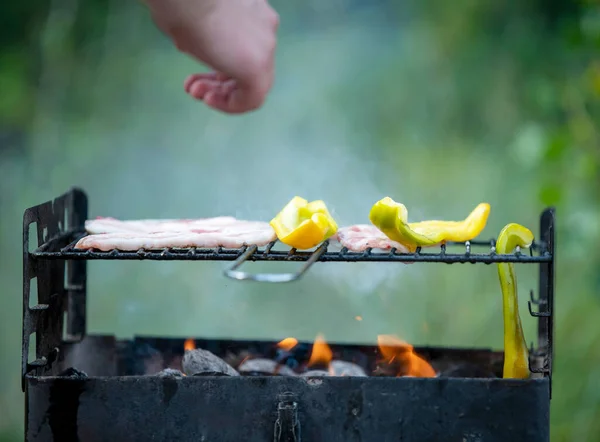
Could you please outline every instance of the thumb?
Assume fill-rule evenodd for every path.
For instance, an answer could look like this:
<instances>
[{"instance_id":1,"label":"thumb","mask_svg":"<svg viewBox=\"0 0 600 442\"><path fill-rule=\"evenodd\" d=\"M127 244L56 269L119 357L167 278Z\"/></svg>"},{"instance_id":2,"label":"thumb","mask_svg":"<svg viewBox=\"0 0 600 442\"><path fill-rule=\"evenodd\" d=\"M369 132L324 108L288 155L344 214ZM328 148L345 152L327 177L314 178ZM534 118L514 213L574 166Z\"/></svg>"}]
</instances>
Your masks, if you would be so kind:
<instances>
[{"instance_id":1,"label":"thumb","mask_svg":"<svg viewBox=\"0 0 600 442\"><path fill-rule=\"evenodd\" d=\"M274 74L272 68L264 72L260 76L256 76L248 82L238 82L236 87L231 91L228 102L231 109L235 112L242 112L254 110L262 106L266 99L268 93L272 86Z\"/></svg>"},{"instance_id":2,"label":"thumb","mask_svg":"<svg viewBox=\"0 0 600 442\"><path fill-rule=\"evenodd\" d=\"M230 80L229 84L234 83L231 87L226 87L216 88L207 92L203 97L203 101L210 107L226 113L235 114L243 113L255 110L261 107L265 100L268 90L266 87L251 87L242 85L234 80Z\"/></svg>"},{"instance_id":3,"label":"thumb","mask_svg":"<svg viewBox=\"0 0 600 442\"><path fill-rule=\"evenodd\" d=\"M263 103L266 97L266 93L256 89L252 89L244 87L236 87L230 95L227 103L232 112L244 112L258 109Z\"/></svg>"}]
</instances>

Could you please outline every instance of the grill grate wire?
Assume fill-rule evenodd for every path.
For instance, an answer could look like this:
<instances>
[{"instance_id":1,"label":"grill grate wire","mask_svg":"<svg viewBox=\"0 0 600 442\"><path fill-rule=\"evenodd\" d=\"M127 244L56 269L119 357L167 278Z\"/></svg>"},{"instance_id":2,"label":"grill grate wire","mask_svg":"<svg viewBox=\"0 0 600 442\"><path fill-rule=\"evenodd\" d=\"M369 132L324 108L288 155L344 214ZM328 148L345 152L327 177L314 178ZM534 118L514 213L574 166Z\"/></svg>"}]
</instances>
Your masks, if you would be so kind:
<instances>
[{"instance_id":1,"label":"grill grate wire","mask_svg":"<svg viewBox=\"0 0 600 442\"><path fill-rule=\"evenodd\" d=\"M533 243L526 255L518 249L512 254L496 254L495 238L488 241L476 240L463 243L449 243L424 250L419 246L414 253L398 253L395 248L388 251L381 251L368 248L362 252L353 252L344 247L339 250L330 250L330 242L326 241L311 251L299 251L293 248L289 250L276 250L279 241L274 241L263 247L249 245L236 249L226 249L222 247L210 248L168 248L153 250L140 249L136 251L124 251L115 249L107 251L75 249L75 245L83 237L87 235L83 232L72 232L61 235L46 242L30 254L35 259L97 260L149 260L166 261L171 260L194 261L234 261L233 265L223 272L227 277L239 280L252 280L262 282L289 282L299 279L316 262L393 262L410 263L421 262L453 264L458 263L480 263L489 264L505 262L510 263L544 263L552 261L552 257L543 243ZM259 261L304 262L300 270L294 273L276 274L272 273L254 274L238 270L244 263ZM59 248L56 244L63 244L69 242L66 247Z\"/></svg>"}]
</instances>

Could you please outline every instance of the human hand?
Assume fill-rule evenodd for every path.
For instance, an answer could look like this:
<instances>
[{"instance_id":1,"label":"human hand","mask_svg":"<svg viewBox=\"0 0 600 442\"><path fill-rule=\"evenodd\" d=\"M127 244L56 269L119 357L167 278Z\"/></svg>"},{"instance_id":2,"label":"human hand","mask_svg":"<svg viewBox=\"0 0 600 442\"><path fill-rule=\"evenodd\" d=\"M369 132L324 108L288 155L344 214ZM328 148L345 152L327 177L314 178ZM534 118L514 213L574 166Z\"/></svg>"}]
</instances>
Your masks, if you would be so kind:
<instances>
[{"instance_id":1,"label":"human hand","mask_svg":"<svg viewBox=\"0 0 600 442\"><path fill-rule=\"evenodd\" d=\"M264 102L274 80L274 57L276 45L276 34L279 23L279 16L270 6L267 0L144 0L151 12L152 17L159 28L172 39L178 49L209 66L215 72L191 75L185 80L184 87L188 94L215 109L228 113L242 113L258 109Z\"/></svg>"}]
</instances>

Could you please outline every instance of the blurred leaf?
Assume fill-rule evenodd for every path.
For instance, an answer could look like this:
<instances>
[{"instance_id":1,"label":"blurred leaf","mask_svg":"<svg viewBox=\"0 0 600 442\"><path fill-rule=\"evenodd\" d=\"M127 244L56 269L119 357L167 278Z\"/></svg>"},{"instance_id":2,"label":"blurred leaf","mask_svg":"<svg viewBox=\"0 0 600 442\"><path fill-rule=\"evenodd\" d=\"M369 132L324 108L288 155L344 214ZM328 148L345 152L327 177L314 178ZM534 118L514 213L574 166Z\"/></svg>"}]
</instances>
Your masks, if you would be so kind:
<instances>
[{"instance_id":1,"label":"blurred leaf","mask_svg":"<svg viewBox=\"0 0 600 442\"><path fill-rule=\"evenodd\" d=\"M600 35L600 6L595 5L587 7L581 19L580 24L583 38L587 39L591 41L597 39Z\"/></svg>"},{"instance_id":2,"label":"blurred leaf","mask_svg":"<svg viewBox=\"0 0 600 442\"><path fill-rule=\"evenodd\" d=\"M570 141L568 132L564 130L559 130L552 136L550 138L546 146L546 152L545 150L544 160L548 162L555 162L562 159L563 154L567 151Z\"/></svg>"},{"instance_id":3,"label":"blurred leaf","mask_svg":"<svg viewBox=\"0 0 600 442\"><path fill-rule=\"evenodd\" d=\"M27 74L27 57L13 53L0 54L0 119L10 125L22 127L26 124L26 120L29 116L30 106L33 90L28 81L29 77Z\"/></svg>"},{"instance_id":4,"label":"blurred leaf","mask_svg":"<svg viewBox=\"0 0 600 442\"><path fill-rule=\"evenodd\" d=\"M538 197L541 203L546 206L552 206L560 204L562 198L563 192L561 186L554 184L547 184L541 188L538 194Z\"/></svg>"},{"instance_id":5,"label":"blurred leaf","mask_svg":"<svg viewBox=\"0 0 600 442\"><path fill-rule=\"evenodd\" d=\"M596 98L600 98L600 61L595 61L589 68L587 72L591 89Z\"/></svg>"},{"instance_id":6,"label":"blurred leaf","mask_svg":"<svg viewBox=\"0 0 600 442\"><path fill-rule=\"evenodd\" d=\"M554 82L547 78L534 78L530 80L530 87L532 95L532 99L536 101L539 105L541 110L548 112L554 112L558 105L558 96Z\"/></svg>"},{"instance_id":7,"label":"blurred leaf","mask_svg":"<svg viewBox=\"0 0 600 442\"><path fill-rule=\"evenodd\" d=\"M600 173L598 161L596 157L592 155L588 154L581 154L576 163L576 169L579 176L589 182L592 187L593 183L600 177Z\"/></svg>"},{"instance_id":8,"label":"blurred leaf","mask_svg":"<svg viewBox=\"0 0 600 442\"><path fill-rule=\"evenodd\" d=\"M579 24L572 22L565 26L563 30L563 38L565 43L572 48L581 46L585 42L584 37Z\"/></svg>"},{"instance_id":9,"label":"blurred leaf","mask_svg":"<svg viewBox=\"0 0 600 442\"><path fill-rule=\"evenodd\" d=\"M536 123L530 123L523 126L517 134L514 142L512 148L513 153L518 162L525 167L532 168L539 164L545 153L545 141L546 135L542 127Z\"/></svg>"}]
</instances>

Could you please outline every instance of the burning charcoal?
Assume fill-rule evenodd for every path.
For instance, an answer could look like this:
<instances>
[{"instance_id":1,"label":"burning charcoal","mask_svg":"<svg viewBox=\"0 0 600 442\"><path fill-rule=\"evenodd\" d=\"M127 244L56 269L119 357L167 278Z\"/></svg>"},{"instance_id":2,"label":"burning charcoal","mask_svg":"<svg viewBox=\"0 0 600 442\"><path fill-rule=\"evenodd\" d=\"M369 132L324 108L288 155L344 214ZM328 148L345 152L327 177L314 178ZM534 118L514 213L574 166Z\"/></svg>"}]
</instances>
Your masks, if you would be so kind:
<instances>
[{"instance_id":1,"label":"burning charcoal","mask_svg":"<svg viewBox=\"0 0 600 442\"><path fill-rule=\"evenodd\" d=\"M236 353L228 351L222 359L228 364L233 367L239 367L243 362L256 356L256 355L246 350L242 350Z\"/></svg>"},{"instance_id":2,"label":"burning charcoal","mask_svg":"<svg viewBox=\"0 0 600 442\"><path fill-rule=\"evenodd\" d=\"M309 360L306 365L307 371L303 376L329 376L333 373L330 369L330 363L333 358L333 354L332 350L325 340L323 335L319 333L315 339L312 347Z\"/></svg>"},{"instance_id":3,"label":"burning charcoal","mask_svg":"<svg viewBox=\"0 0 600 442\"><path fill-rule=\"evenodd\" d=\"M331 376L331 375L328 371L322 370L310 370L301 374L301 376L306 377L320 377Z\"/></svg>"},{"instance_id":4,"label":"burning charcoal","mask_svg":"<svg viewBox=\"0 0 600 442\"><path fill-rule=\"evenodd\" d=\"M288 367L293 370L298 368L301 365L297 356L291 353L283 351L278 351L274 361L280 365L284 365Z\"/></svg>"},{"instance_id":5,"label":"burning charcoal","mask_svg":"<svg viewBox=\"0 0 600 442\"><path fill-rule=\"evenodd\" d=\"M477 365L468 363L464 363L447 369L440 373L439 377L452 377L475 378L496 378L497 376L489 371Z\"/></svg>"},{"instance_id":6,"label":"burning charcoal","mask_svg":"<svg viewBox=\"0 0 600 442\"><path fill-rule=\"evenodd\" d=\"M363 377L367 375L363 369L359 365L349 362L338 360L333 360L330 364L330 370L333 376L352 376Z\"/></svg>"},{"instance_id":7,"label":"burning charcoal","mask_svg":"<svg viewBox=\"0 0 600 442\"><path fill-rule=\"evenodd\" d=\"M281 365L274 361L268 359L259 358L255 359L246 359L238 368L239 373L247 375L251 374L264 375L262 374L273 375L296 376L296 374L292 369L285 365Z\"/></svg>"},{"instance_id":8,"label":"burning charcoal","mask_svg":"<svg viewBox=\"0 0 600 442\"><path fill-rule=\"evenodd\" d=\"M429 363L415 352L413 346L392 335L378 335L378 345L380 353L383 359L379 361L373 374L376 376L395 376L399 377L403 376L420 377L436 377L437 373Z\"/></svg>"},{"instance_id":9,"label":"burning charcoal","mask_svg":"<svg viewBox=\"0 0 600 442\"><path fill-rule=\"evenodd\" d=\"M134 342L131 351L126 360L126 365L128 368L126 374L137 375L155 374L164 368L165 364L161 352L146 342Z\"/></svg>"},{"instance_id":10,"label":"burning charcoal","mask_svg":"<svg viewBox=\"0 0 600 442\"><path fill-rule=\"evenodd\" d=\"M186 351L184 355L182 364L184 373L189 376L213 374L222 374L232 376L239 376L239 373L223 360L207 350L199 349L193 349L195 350Z\"/></svg>"},{"instance_id":11,"label":"burning charcoal","mask_svg":"<svg viewBox=\"0 0 600 442\"><path fill-rule=\"evenodd\" d=\"M293 337L287 337L279 342L277 345L278 348L284 350L289 351L296 347L299 343L297 339Z\"/></svg>"},{"instance_id":12,"label":"burning charcoal","mask_svg":"<svg viewBox=\"0 0 600 442\"><path fill-rule=\"evenodd\" d=\"M397 370L395 367L388 365L382 364L378 364L375 368L372 373L372 376L381 377L395 377L397 374Z\"/></svg>"},{"instance_id":13,"label":"burning charcoal","mask_svg":"<svg viewBox=\"0 0 600 442\"><path fill-rule=\"evenodd\" d=\"M60 377L64 377L78 379L84 379L88 378L88 375L84 372L75 368L72 367L65 370L58 375Z\"/></svg>"},{"instance_id":14,"label":"burning charcoal","mask_svg":"<svg viewBox=\"0 0 600 442\"><path fill-rule=\"evenodd\" d=\"M307 344L299 344L283 346L281 345L291 337L278 344L278 349L276 350L275 361L280 364L286 365L292 369L294 369L300 366L300 361L303 361L309 357L311 347Z\"/></svg>"},{"instance_id":15,"label":"burning charcoal","mask_svg":"<svg viewBox=\"0 0 600 442\"><path fill-rule=\"evenodd\" d=\"M167 368L157 373L157 376L162 377L176 378L180 378L184 377L184 375L180 370L169 368Z\"/></svg>"}]
</instances>

